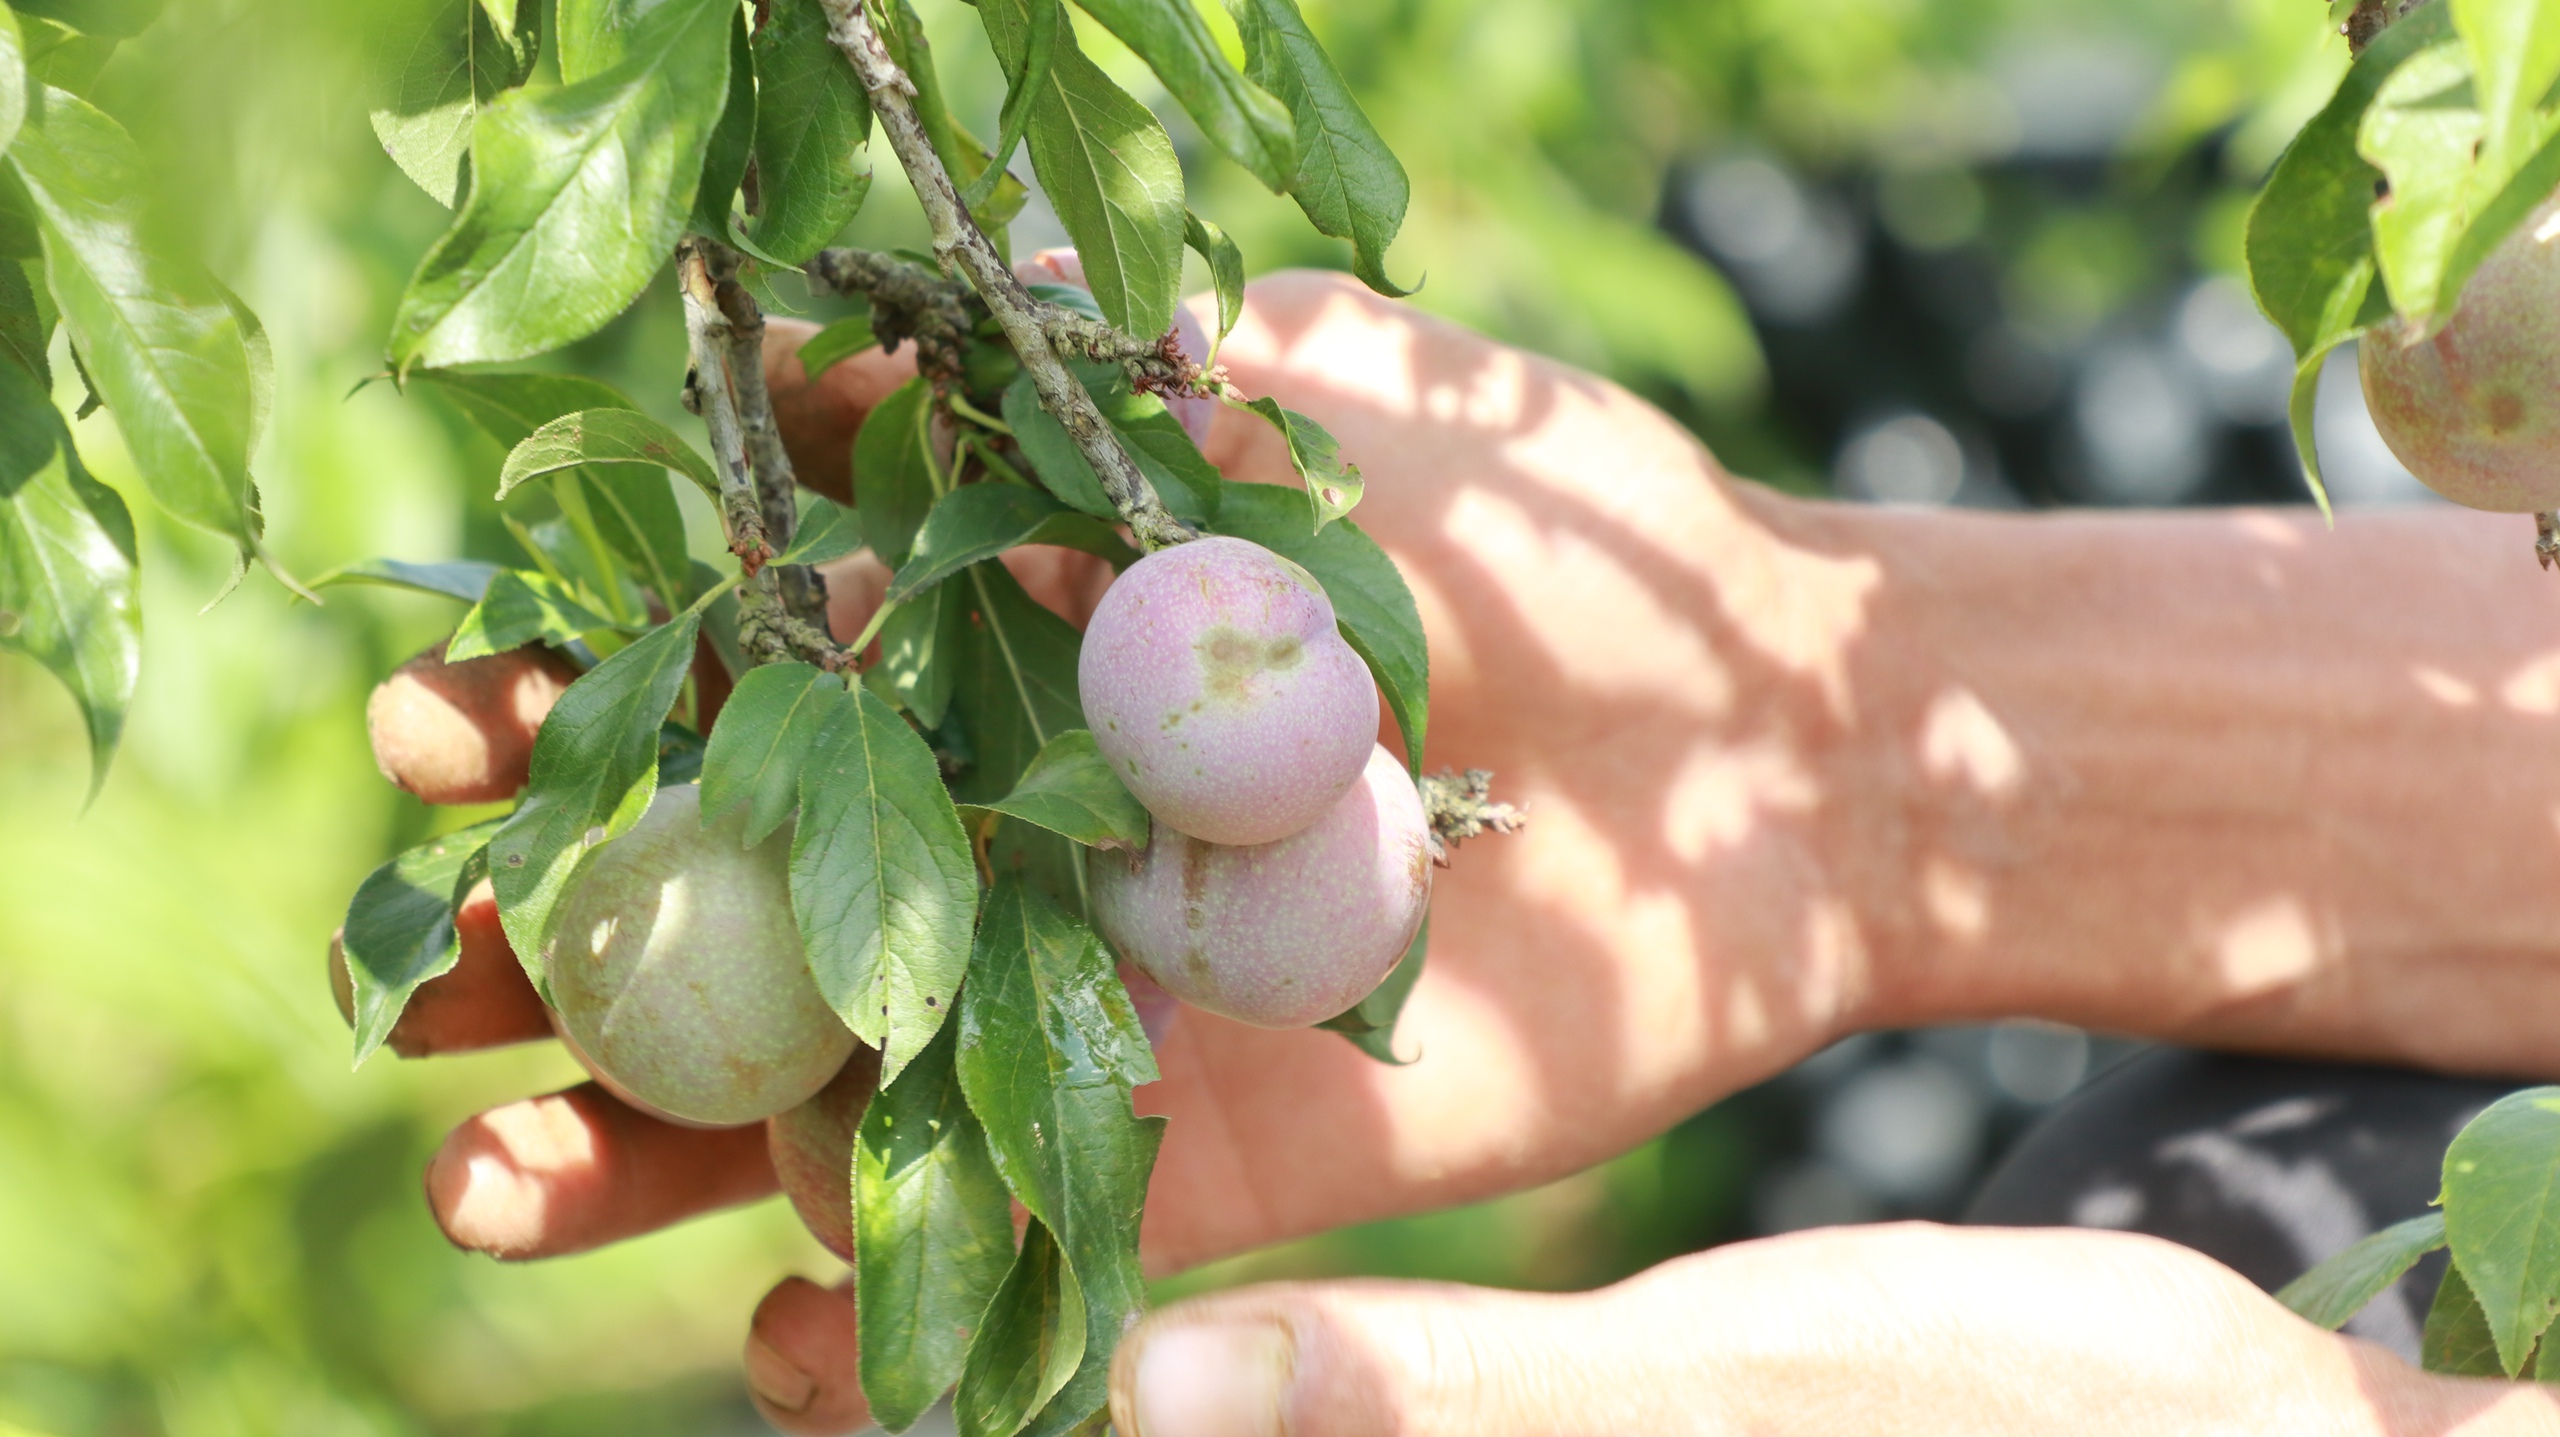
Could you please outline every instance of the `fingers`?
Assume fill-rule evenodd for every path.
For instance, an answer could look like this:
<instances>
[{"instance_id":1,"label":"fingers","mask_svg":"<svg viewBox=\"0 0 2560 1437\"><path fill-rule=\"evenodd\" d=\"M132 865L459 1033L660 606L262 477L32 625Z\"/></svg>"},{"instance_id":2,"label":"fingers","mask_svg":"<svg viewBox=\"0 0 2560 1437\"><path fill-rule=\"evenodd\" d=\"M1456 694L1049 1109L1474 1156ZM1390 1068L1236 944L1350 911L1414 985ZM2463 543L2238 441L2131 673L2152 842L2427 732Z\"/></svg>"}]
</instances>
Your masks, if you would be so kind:
<instances>
[{"instance_id":1,"label":"fingers","mask_svg":"<svg viewBox=\"0 0 2560 1437\"><path fill-rule=\"evenodd\" d=\"M684 1129L637 1113L592 1083L491 1109L454 1128L427 1168L425 1183L430 1207L446 1236L458 1247L510 1260L563 1255L599 1247L713 1210L762 1198L777 1190L762 1124L722 1130Z\"/></svg>"},{"instance_id":2,"label":"fingers","mask_svg":"<svg viewBox=\"0 0 2560 1437\"><path fill-rule=\"evenodd\" d=\"M868 1423L869 1410L859 1384L856 1311L850 1278L832 1290L796 1276L777 1285L756 1308L745 1348L744 1365L752 1400L765 1419L786 1433L823 1437L854 1431Z\"/></svg>"},{"instance_id":3,"label":"fingers","mask_svg":"<svg viewBox=\"0 0 2560 1437\"><path fill-rule=\"evenodd\" d=\"M1148 1320L1116 1353L1112 1385L1112 1417L1123 1437L1267 1437L1321 1433L1328 1437L1526 1437L1576 1432L1683 1430L1679 1421L1608 1422L1604 1413L1627 1417L1624 1403L1606 1400L1606 1388L1628 1376L1620 1365L1598 1361L1587 1330L1597 1314L1594 1299L1496 1292L1433 1283L1278 1284L1183 1304Z\"/></svg>"},{"instance_id":4,"label":"fingers","mask_svg":"<svg viewBox=\"0 0 2560 1437\"><path fill-rule=\"evenodd\" d=\"M512 797L526 782L534 737L554 701L579 674L566 658L535 645L453 663L444 662L444 644L438 644L403 665L374 690L367 707L368 732L377 763L386 778L428 803L442 805L494 802Z\"/></svg>"},{"instance_id":5,"label":"fingers","mask_svg":"<svg viewBox=\"0 0 2560 1437\"><path fill-rule=\"evenodd\" d=\"M841 503L851 502L850 447L863 417L887 395L914 376L913 350L904 348L893 356L871 347L839 361L811 383L797 353L818 328L806 322L769 317L766 325L763 360L777 425L799 482Z\"/></svg>"},{"instance_id":6,"label":"fingers","mask_svg":"<svg viewBox=\"0 0 2560 1437\"><path fill-rule=\"evenodd\" d=\"M493 888L485 879L468 892L454 917L461 944L456 967L415 990L387 1038L387 1045L402 1058L466 1052L551 1037L547 1012L509 947L499 922ZM354 1023L353 985L343 949L343 930L331 936L329 955L331 989L343 1018Z\"/></svg>"}]
</instances>

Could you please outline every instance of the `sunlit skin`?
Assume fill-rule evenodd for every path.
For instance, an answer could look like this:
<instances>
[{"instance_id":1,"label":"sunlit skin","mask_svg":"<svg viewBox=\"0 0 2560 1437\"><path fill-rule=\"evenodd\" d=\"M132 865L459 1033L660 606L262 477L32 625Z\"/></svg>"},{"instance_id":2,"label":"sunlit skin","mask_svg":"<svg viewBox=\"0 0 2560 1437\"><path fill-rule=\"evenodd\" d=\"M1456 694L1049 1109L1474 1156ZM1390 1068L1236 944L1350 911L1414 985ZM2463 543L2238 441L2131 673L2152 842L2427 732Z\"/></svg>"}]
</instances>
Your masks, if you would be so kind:
<instances>
[{"instance_id":1,"label":"sunlit skin","mask_svg":"<svg viewBox=\"0 0 2560 1437\"><path fill-rule=\"evenodd\" d=\"M1152 1187L1143 1245L1156 1272L1349 1223L1471 1200L1570 1174L1855 1030L2020 1014L2187 1042L2525 1076L2560 1076L2560 600L2506 520L2444 510L2344 515L2333 534L2306 512L2002 516L1832 506L1733 483L1673 421L1605 381L1496 344L1325 275L1260 281L1222 355L1237 385L1317 417L1370 479L1359 517L1414 587L1434 654L1430 765L1488 766L1532 818L1523 834L1468 843L1437 881L1431 961L1399 1032L1412 1066L1377 1065L1331 1034L1260 1031L1182 1010L1139 1106L1172 1118ZM1562 1299L1381 1283L1256 1288L1168 1308L1123 1342L1114 1402L1141 1437L1568 1432L2560 1432L2548 1390L2421 1375L2378 1349L2311 1329L2229 1272L2180 1248L2119 1234L1840 1230L1720 1248L1599 1293ZM495 1110L460 1128L429 1173L430 1202L456 1244L517 1259L580 1249L772 1190L763 1144L651 1125L588 1088ZM789 1432L843 1431L861 1416L848 1297L795 1277L758 1309L745 1362L760 1405ZM901 375L896 358L857 356L805 391L780 323L767 354L810 473ZM1222 409L1206 450L1232 478L1284 481L1286 458L1260 419ZM1037 595L1080 619L1104 576L1051 550L1017 560ZM845 618L878 573L857 559L831 579Z\"/></svg>"}]
</instances>

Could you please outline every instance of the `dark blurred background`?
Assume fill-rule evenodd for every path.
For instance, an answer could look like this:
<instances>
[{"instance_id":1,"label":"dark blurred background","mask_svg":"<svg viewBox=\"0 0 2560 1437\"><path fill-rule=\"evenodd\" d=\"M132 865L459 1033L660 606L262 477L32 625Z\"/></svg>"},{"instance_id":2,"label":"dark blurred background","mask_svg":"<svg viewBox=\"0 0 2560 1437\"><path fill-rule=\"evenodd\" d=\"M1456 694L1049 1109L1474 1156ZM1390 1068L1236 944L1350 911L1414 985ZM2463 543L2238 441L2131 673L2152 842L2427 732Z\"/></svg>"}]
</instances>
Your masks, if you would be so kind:
<instances>
[{"instance_id":1,"label":"dark blurred background","mask_svg":"<svg viewBox=\"0 0 2560 1437\"><path fill-rule=\"evenodd\" d=\"M1690 424L1737 473L1871 502L2005 507L2299 502L2305 495L2281 422L2289 358L2238 279L2246 202L2282 142L2334 85L2344 48L2309 0L1308 0L1305 7L1413 174L1415 208L1389 266L1427 308L1620 379ZM371 681L443 631L450 606L373 591L297 607L261 578L201 615L228 570L216 546L145 519L149 651L126 750L97 807L81 814L81 734L71 705L33 665L0 660L0 1421L63 1437L313 1434L722 1434L759 1432L734 1375L746 1313L777 1274L835 1270L774 1203L578 1259L515 1269L451 1253L426 1219L414 1177L444 1126L477 1107L572 1078L560 1054L529 1049L413 1067L382 1058L352 1076L320 967L325 938L363 873L440 822L373 775L360 714ZM499 457L430 403L367 387L400 284L447 217L383 158L364 117L418 1L170 0L161 22L108 61L98 96L151 150L172 211L275 334L280 400L259 468L279 550L304 574L367 555L504 557L508 537L489 492ZM1550 1288L1586 1287L1713 1242L1831 1222L1952 1214L2005 1142L2128 1046L2049 1025L2010 1024L1854 1038L1595 1170L1500 1202L1360 1229L1237 1259L1166 1285L1166 1295L1254 1277L1369 1272ZM1199 210L1229 227L1257 271L1347 258L1179 128ZM2371 431L2344 357L2325 376L2320 437L2334 490L2349 504L2424 501ZM615 378L671 422L678 335L672 296L657 292L564 361ZM963 108L989 133L1001 90L964 5L920 0ZM877 246L921 241L913 201L889 165L852 237ZM80 444L110 484L133 482L107 415L80 423ZM1136 94L1159 98L1140 68L1089 25L1085 42ZM1062 238L1036 202L1015 232L1022 251Z\"/></svg>"}]
</instances>

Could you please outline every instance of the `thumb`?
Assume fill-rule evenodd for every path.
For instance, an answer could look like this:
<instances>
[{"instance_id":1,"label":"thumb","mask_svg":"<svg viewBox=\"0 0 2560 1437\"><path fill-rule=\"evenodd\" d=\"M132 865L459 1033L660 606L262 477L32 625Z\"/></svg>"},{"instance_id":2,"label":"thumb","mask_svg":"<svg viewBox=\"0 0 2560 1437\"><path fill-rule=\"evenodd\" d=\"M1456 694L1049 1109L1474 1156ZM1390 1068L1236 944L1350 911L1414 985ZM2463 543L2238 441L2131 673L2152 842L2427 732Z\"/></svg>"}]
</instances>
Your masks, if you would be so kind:
<instances>
[{"instance_id":1,"label":"thumb","mask_svg":"<svg viewBox=\"0 0 2560 1437\"><path fill-rule=\"evenodd\" d=\"M1624 1306L1612 1292L1571 1295L1526 1294L1426 1283L1341 1282L1270 1285L1205 1298L1166 1309L1129 1334L1115 1355L1110 1396L1115 1427L1127 1437L1555 1437L1688 1427L1663 1417L1694 1412L1696 1374L1644 1373L1646 1340L1630 1332Z\"/></svg>"}]
</instances>

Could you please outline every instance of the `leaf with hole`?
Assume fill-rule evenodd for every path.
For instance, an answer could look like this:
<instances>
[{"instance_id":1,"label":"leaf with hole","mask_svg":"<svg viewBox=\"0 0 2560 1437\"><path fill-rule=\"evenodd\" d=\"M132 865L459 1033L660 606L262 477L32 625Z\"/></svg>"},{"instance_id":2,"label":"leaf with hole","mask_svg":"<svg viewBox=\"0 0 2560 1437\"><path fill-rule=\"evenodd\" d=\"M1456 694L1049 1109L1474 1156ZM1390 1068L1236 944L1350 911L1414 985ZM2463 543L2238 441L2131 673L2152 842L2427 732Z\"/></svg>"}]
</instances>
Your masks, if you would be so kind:
<instances>
[{"instance_id":1,"label":"leaf with hole","mask_svg":"<svg viewBox=\"0 0 2560 1437\"><path fill-rule=\"evenodd\" d=\"M1311 507L1311 532L1322 530L1329 523L1348 514L1363 496L1364 486L1358 467L1341 460L1338 442L1320 424L1305 415L1283 408L1273 399L1266 397L1249 402L1244 406L1270 423L1286 440L1293 468L1303 482Z\"/></svg>"}]
</instances>

